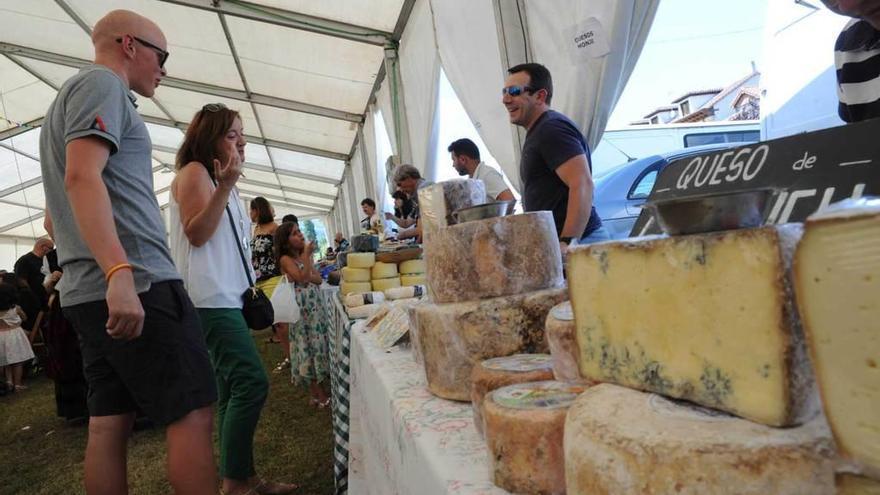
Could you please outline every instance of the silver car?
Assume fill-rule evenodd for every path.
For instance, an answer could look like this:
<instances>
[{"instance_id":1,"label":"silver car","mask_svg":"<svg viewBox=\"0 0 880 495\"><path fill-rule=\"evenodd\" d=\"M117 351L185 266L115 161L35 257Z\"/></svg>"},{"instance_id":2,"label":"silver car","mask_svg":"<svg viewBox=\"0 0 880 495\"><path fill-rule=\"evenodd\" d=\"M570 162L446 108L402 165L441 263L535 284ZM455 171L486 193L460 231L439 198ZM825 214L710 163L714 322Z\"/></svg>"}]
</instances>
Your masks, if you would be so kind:
<instances>
[{"instance_id":1,"label":"silver car","mask_svg":"<svg viewBox=\"0 0 880 495\"><path fill-rule=\"evenodd\" d=\"M658 174L665 166L674 161L720 150L750 144L746 142L722 143L690 147L644 158L616 166L594 177L594 205L596 210L612 239L628 238L641 210L642 206L650 194Z\"/></svg>"}]
</instances>

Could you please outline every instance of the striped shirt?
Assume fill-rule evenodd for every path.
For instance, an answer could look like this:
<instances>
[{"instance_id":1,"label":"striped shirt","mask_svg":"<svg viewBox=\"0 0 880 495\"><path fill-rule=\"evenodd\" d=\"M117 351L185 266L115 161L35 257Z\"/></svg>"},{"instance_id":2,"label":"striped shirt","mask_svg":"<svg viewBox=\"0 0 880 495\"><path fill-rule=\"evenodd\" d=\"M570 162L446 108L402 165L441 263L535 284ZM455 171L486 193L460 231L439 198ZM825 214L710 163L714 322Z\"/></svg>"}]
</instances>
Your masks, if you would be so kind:
<instances>
[{"instance_id":1,"label":"striped shirt","mask_svg":"<svg viewBox=\"0 0 880 495\"><path fill-rule=\"evenodd\" d=\"M839 107L838 112L842 120L849 122L857 122L873 118L880 117L880 32L864 20L854 19L848 23L837 39L835 46L835 61L838 86Z\"/></svg>"}]
</instances>

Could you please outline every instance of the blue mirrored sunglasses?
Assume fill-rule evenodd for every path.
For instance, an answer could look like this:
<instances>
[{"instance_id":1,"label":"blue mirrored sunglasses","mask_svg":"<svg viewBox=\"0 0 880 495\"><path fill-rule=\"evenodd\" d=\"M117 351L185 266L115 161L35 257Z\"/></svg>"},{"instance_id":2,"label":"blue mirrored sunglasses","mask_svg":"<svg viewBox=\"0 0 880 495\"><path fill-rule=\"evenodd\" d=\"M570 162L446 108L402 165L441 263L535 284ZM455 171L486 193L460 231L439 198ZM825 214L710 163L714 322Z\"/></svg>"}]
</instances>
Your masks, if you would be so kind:
<instances>
[{"instance_id":1,"label":"blue mirrored sunglasses","mask_svg":"<svg viewBox=\"0 0 880 495\"><path fill-rule=\"evenodd\" d=\"M535 90L529 86L524 86L515 85L502 88L502 95L518 96L524 92L531 93Z\"/></svg>"}]
</instances>

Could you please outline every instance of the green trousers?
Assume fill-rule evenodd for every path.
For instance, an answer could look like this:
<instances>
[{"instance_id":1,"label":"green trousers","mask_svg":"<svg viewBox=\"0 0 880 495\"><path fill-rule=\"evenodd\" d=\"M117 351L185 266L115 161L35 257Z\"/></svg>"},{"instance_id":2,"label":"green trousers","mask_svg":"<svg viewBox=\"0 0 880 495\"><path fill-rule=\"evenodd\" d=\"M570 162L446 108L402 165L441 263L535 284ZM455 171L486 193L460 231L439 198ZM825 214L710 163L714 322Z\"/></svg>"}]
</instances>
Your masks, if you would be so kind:
<instances>
[{"instance_id":1,"label":"green trousers","mask_svg":"<svg viewBox=\"0 0 880 495\"><path fill-rule=\"evenodd\" d=\"M199 308L198 310L215 374L218 392L218 417L217 428L219 439L220 462L219 471L222 477L237 480L246 480L256 474L253 461L253 439L260 414L268 393L268 379L254 342L240 309L232 308L227 309Z\"/></svg>"}]
</instances>

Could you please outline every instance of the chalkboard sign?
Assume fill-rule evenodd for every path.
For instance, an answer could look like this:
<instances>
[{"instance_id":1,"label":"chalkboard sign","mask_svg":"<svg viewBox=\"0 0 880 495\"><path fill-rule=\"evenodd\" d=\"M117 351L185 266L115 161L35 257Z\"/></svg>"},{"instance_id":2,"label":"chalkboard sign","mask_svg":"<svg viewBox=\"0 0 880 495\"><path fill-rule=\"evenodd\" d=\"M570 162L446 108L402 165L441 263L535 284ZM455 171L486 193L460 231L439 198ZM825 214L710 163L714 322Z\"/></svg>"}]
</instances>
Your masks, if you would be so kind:
<instances>
[{"instance_id":1,"label":"chalkboard sign","mask_svg":"<svg viewBox=\"0 0 880 495\"><path fill-rule=\"evenodd\" d=\"M765 219L765 223L772 224L801 221L818 209L830 203L850 197L857 198L867 195L880 195L880 119L867 121L709 153L672 162L661 171L647 202L675 199L694 199L716 194L731 193L767 188L776 188L782 191ZM649 209L644 208L634 226L630 236L661 233Z\"/></svg>"}]
</instances>

